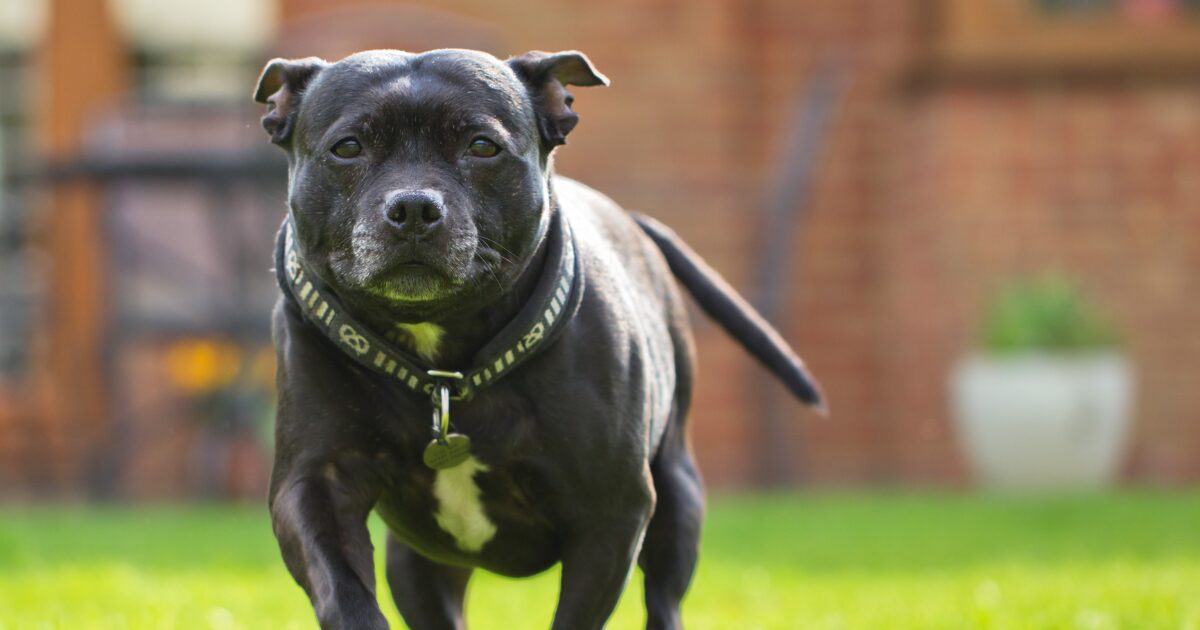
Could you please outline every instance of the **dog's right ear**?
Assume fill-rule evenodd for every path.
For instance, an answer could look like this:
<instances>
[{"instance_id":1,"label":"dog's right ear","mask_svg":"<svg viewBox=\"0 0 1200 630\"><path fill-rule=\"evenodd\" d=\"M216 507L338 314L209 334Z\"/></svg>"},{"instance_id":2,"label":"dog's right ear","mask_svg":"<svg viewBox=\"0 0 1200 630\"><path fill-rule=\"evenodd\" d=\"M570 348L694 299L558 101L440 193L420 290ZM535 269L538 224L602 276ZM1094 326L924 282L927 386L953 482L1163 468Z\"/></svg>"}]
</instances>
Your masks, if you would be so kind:
<instances>
[{"instance_id":1,"label":"dog's right ear","mask_svg":"<svg viewBox=\"0 0 1200 630\"><path fill-rule=\"evenodd\" d=\"M313 77L323 68L329 64L316 56L302 59L290 60L278 58L272 60L265 66L254 94L255 101L268 105L268 112L262 119L262 124L274 143L283 146L289 141L293 129L301 95Z\"/></svg>"}]
</instances>

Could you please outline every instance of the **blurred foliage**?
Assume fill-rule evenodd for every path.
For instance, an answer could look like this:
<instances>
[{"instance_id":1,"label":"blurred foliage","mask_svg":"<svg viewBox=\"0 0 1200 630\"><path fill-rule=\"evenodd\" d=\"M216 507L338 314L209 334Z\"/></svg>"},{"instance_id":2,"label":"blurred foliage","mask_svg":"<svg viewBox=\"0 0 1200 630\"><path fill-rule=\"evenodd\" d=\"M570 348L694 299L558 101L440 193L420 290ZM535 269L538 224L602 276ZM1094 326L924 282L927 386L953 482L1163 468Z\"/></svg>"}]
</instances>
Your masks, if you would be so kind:
<instances>
[{"instance_id":1,"label":"blurred foliage","mask_svg":"<svg viewBox=\"0 0 1200 630\"><path fill-rule=\"evenodd\" d=\"M1064 277L1056 275L1046 275L1033 279L1014 282L1003 288L985 311L981 342L985 350L994 353L1004 353L1028 350L1072 351L1114 347L1118 341L1115 332L1108 322L1085 297L1077 285Z\"/></svg>"},{"instance_id":2,"label":"blurred foliage","mask_svg":"<svg viewBox=\"0 0 1200 630\"><path fill-rule=\"evenodd\" d=\"M219 389L228 385L236 378L241 368L242 352L238 345L230 341L206 339L184 339L175 342L168 348L165 357L167 372L171 380L178 388L191 393L204 393Z\"/></svg>"}]
</instances>

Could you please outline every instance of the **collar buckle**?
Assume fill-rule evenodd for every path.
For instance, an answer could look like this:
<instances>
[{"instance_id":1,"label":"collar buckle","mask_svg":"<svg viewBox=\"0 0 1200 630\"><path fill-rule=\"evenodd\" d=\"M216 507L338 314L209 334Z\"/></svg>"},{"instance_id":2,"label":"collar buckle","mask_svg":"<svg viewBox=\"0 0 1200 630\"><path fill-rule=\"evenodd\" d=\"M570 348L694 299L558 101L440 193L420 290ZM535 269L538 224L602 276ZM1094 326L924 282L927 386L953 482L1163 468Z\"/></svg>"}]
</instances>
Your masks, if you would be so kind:
<instances>
[{"instance_id":1,"label":"collar buckle","mask_svg":"<svg viewBox=\"0 0 1200 630\"><path fill-rule=\"evenodd\" d=\"M433 408L432 429L434 440L442 444L446 444L446 437L449 433L451 394L449 380L463 380L464 376L460 371L428 370L426 374L435 379L431 392L431 401Z\"/></svg>"},{"instance_id":2,"label":"collar buckle","mask_svg":"<svg viewBox=\"0 0 1200 630\"><path fill-rule=\"evenodd\" d=\"M457 401L466 400L468 392L466 381L466 377L462 372L431 369L426 371L426 374L434 379L434 387L428 391L435 396L438 389L442 386L449 387L448 380L462 381L453 388L453 392L450 396L450 400ZM437 406L437 400L433 402Z\"/></svg>"}]
</instances>

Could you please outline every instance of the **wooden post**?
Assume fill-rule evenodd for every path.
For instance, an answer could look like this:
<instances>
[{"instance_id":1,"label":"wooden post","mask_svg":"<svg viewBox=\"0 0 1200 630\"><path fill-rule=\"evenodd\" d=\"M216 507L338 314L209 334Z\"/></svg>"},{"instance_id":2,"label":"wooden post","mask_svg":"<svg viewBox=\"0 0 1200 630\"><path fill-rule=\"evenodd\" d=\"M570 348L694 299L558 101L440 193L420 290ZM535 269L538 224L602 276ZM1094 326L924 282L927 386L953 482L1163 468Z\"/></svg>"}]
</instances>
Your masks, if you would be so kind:
<instances>
[{"instance_id":1,"label":"wooden post","mask_svg":"<svg viewBox=\"0 0 1200 630\"><path fill-rule=\"evenodd\" d=\"M45 245L49 261L45 331L48 342L44 371L55 400L46 422L55 424L67 439L63 453L52 453L62 480L72 484L86 482L87 463L107 431L107 405L103 382L101 354L105 304L105 256L99 195L95 187L84 183L67 183L54 186L47 198L47 212L43 212ZM39 79L34 112L39 155L49 161L71 160L80 154L85 130L96 113L116 103L124 95L127 83L127 58L106 0L48 0L50 20L36 60Z\"/></svg>"}]
</instances>

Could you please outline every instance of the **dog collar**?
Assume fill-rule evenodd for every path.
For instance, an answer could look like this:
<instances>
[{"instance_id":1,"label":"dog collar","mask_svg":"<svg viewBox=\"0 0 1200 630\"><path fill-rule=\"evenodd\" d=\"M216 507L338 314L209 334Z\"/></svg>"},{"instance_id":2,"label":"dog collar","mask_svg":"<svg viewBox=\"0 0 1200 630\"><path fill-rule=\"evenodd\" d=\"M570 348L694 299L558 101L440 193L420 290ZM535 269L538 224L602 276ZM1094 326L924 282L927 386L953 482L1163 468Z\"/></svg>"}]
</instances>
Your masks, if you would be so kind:
<instances>
[{"instance_id":1,"label":"dog collar","mask_svg":"<svg viewBox=\"0 0 1200 630\"><path fill-rule=\"evenodd\" d=\"M530 299L511 322L476 355L470 369L464 372L426 365L414 356L385 339L351 316L334 294L304 262L298 251L294 226L289 216L282 225L277 237L275 260L276 279L284 293L294 299L307 319L342 351L366 368L394 379L415 393L438 397L439 391L451 391L453 400L470 400L480 390L494 383L553 343L579 308L584 288L582 266L577 256L574 235L561 210L554 213L547 236L547 254L543 270Z\"/></svg>"}]
</instances>

